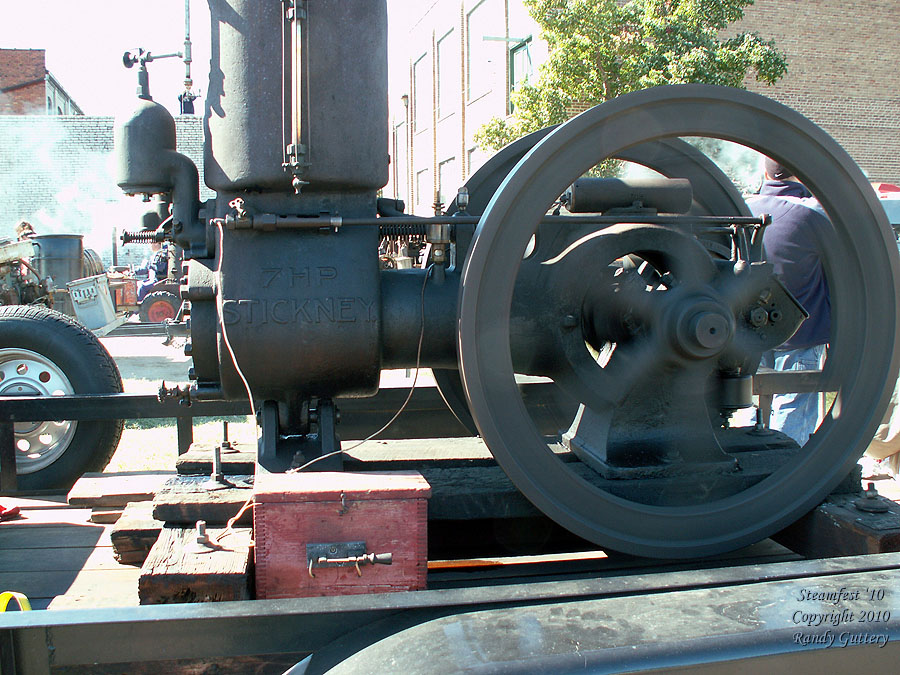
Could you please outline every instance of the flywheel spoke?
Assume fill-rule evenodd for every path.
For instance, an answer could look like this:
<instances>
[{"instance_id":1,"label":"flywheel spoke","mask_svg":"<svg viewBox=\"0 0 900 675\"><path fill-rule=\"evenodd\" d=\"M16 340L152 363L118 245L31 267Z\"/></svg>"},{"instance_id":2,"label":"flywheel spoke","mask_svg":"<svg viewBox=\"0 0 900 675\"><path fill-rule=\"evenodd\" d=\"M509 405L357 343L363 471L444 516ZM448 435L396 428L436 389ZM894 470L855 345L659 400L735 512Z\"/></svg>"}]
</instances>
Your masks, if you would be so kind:
<instances>
[{"instance_id":1,"label":"flywheel spoke","mask_svg":"<svg viewBox=\"0 0 900 675\"><path fill-rule=\"evenodd\" d=\"M883 213L864 175L834 141L802 116L772 101L748 92L702 85L659 87L617 98L575 118L544 136L513 168L487 206L464 265L458 332L460 368L469 406L485 442L517 487L539 508L563 526L605 547L642 555L685 557L713 554L756 542L790 523L817 504L847 474L871 438L897 376L898 360L892 353L898 325L896 285L884 282L900 272L900 262ZM574 181L603 160L653 145L678 148L679 137L705 136L739 143L789 166L820 201L835 230L824 266L832 301L832 351L825 370L841 364L836 403L802 451L781 436L752 435L753 427L725 428L727 414L749 404L749 384L761 353L789 337L791 303L762 266L748 270L722 256L719 241L700 256L697 239L662 228L614 226L586 236L554 267L553 302L561 302L560 315L550 306L533 323L511 311L519 276L530 274L521 256L545 212ZM581 462L559 456L537 432L515 387L514 363L530 354L515 343L524 335L559 354L541 354L540 364L560 387L584 404L565 437ZM641 275L644 291L629 287L610 294L609 279L596 270L633 253L660 274L661 287ZM725 187L711 199L720 215L747 215L746 207ZM613 346L608 362L596 362L607 346ZM693 175L711 175L697 160ZM518 296L517 312L533 298Z\"/></svg>"}]
</instances>

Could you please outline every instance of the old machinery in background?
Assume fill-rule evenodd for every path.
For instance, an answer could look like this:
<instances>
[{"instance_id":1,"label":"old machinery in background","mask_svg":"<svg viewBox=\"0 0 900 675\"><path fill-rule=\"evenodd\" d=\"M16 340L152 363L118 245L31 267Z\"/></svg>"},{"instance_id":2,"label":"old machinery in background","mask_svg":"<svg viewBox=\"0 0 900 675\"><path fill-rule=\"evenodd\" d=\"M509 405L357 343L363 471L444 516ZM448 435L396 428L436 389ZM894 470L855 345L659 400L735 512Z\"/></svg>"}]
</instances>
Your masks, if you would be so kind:
<instances>
[{"instance_id":1,"label":"old machinery in background","mask_svg":"<svg viewBox=\"0 0 900 675\"><path fill-rule=\"evenodd\" d=\"M340 468L340 438L335 398L373 396L383 368L431 367L449 404L478 431L506 474L538 508L564 526L601 546L640 555L690 557L726 551L764 538L810 510L847 474L871 438L896 377L897 296L898 255L885 216L863 174L835 141L801 115L754 93L704 85L661 87L623 96L506 147L468 179L458 200L433 219L404 216L396 201L377 198L388 177L386 10L383 2L260 3L232 0L211 6L217 45L206 102L205 182L218 196L201 204L197 167L176 149L174 121L166 109L142 95L135 110L116 125L117 183L128 194L161 195L166 218L155 232L183 249L186 261L180 294L188 301L193 387L172 393L186 400L250 398L262 429L257 461L265 470ZM818 430L802 449L789 438L733 416L753 406L752 386L762 353L783 343L803 321L804 311L777 280L761 251L766 220L752 217L736 187L718 167L684 139L700 136L742 144L789 166L820 200L831 221L824 262L832 299L832 340L825 368L806 385L829 394L829 408ZM519 392L534 377L552 381L560 399L560 433L550 437L539 432ZM589 171L609 157L645 166L658 176L645 183L593 180ZM384 265L385 245L402 236L429 245L426 268Z\"/></svg>"}]
</instances>

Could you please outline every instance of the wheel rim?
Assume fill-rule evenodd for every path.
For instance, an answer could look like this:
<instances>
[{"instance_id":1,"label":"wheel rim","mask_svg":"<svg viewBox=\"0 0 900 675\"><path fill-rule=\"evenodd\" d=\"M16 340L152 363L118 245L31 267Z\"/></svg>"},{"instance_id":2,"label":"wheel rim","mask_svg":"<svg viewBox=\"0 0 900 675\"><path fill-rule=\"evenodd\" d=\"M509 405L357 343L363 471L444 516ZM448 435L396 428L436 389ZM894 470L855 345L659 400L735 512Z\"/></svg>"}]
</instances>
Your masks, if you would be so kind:
<instances>
[{"instance_id":1,"label":"wheel rim","mask_svg":"<svg viewBox=\"0 0 900 675\"><path fill-rule=\"evenodd\" d=\"M30 349L0 349L0 396L57 396L74 394L74 389L65 374L56 364ZM77 423L65 421L45 421L41 422L19 422L14 425L17 466L17 474L29 474L45 468L57 460L66 450L76 430Z\"/></svg>"},{"instance_id":2,"label":"wheel rim","mask_svg":"<svg viewBox=\"0 0 900 675\"><path fill-rule=\"evenodd\" d=\"M168 300L159 299L153 302L148 309L147 314L151 322L160 323L169 319L173 319L176 315L176 311L172 305Z\"/></svg>"},{"instance_id":3,"label":"wheel rim","mask_svg":"<svg viewBox=\"0 0 900 675\"><path fill-rule=\"evenodd\" d=\"M789 108L748 92L698 85L656 88L621 97L574 118L541 141L521 160L483 214L463 273L458 334L461 372L472 412L484 440L513 482L538 508L565 527L601 545L640 555L687 557L717 553L755 542L787 525L814 506L849 472L878 425L898 369L893 344L897 329L895 289L883 279L899 270L895 247L888 237L887 223L870 186L847 154L819 128ZM709 136L743 144L798 170L794 172L820 199L835 228L835 240L825 266L833 300L832 338L840 349L827 363L825 377L837 372L848 378L840 385L836 404L800 454L764 480L737 494L698 505L665 507L637 503L597 488L557 458L537 433L515 388L509 338L510 305L523 251L544 210L577 177L604 158L649 141L682 136Z\"/></svg>"}]
</instances>

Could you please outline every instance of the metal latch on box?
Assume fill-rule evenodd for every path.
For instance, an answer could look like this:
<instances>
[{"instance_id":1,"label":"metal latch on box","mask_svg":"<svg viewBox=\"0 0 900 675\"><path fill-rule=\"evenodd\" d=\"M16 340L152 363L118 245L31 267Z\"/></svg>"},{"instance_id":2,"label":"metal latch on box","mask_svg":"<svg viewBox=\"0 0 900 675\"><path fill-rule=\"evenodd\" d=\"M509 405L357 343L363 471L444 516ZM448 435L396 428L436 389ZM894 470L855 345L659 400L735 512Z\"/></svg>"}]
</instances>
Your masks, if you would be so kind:
<instances>
[{"instance_id":1,"label":"metal latch on box","mask_svg":"<svg viewBox=\"0 0 900 675\"><path fill-rule=\"evenodd\" d=\"M392 553L366 553L366 545L364 541L353 541L351 542L311 543L306 546L309 576L315 579L314 568L341 567L354 567L358 575L361 576L360 566L367 565L381 564L388 565L392 564Z\"/></svg>"}]
</instances>

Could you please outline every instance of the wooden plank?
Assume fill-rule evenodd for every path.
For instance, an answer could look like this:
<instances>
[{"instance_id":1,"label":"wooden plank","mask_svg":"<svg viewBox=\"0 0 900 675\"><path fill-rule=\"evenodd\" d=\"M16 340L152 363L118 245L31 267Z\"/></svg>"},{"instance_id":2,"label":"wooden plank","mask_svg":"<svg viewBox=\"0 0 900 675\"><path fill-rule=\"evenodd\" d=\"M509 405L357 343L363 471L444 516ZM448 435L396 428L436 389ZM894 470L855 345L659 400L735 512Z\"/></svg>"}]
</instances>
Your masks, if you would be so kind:
<instances>
[{"instance_id":1,"label":"wooden plank","mask_svg":"<svg viewBox=\"0 0 900 675\"><path fill-rule=\"evenodd\" d=\"M76 578L78 570L72 570L5 572L0 575L2 590L9 590L24 593L31 600L35 598L42 598L51 599L66 592Z\"/></svg>"},{"instance_id":2,"label":"wooden plank","mask_svg":"<svg viewBox=\"0 0 900 675\"><path fill-rule=\"evenodd\" d=\"M11 526L60 524L79 525L89 522L90 513L89 509L71 507L61 506L63 507L49 508L21 508L19 517L12 520L0 522L0 530Z\"/></svg>"},{"instance_id":3,"label":"wooden plank","mask_svg":"<svg viewBox=\"0 0 900 675\"><path fill-rule=\"evenodd\" d=\"M85 570L78 573L75 578L63 592L58 594L50 603L49 609L71 609L136 606L138 602L137 586L140 571L137 567L120 566L116 570Z\"/></svg>"},{"instance_id":4,"label":"wooden plank","mask_svg":"<svg viewBox=\"0 0 900 675\"><path fill-rule=\"evenodd\" d=\"M347 452L345 456L345 470L397 470L409 468L418 469L430 463L439 463L445 468L495 465L496 463L488 449L480 438L425 438L394 440L372 440ZM188 452L178 457L176 467L178 473L184 475L207 475L211 474L213 443L194 443ZM221 459L224 472L228 475L252 475L255 470L256 448L252 444L232 443L236 451L222 454ZM343 446L348 449L354 446L354 441L344 441Z\"/></svg>"},{"instance_id":5,"label":"wooden plank","mask_svg":"<svg viewBox=\"0 0 900 675\"><path fill-rule=\"evenodd\" d=\"M205 520L208 525L223 525L238 513L243 504L252 497L251 476L230 476L229 480L241 487L210 491L204 488L203 483L209 478L205 476L176 476L169 480L157 493L153 503L153 517L170 524L192 525L199 520ZM252 522L252 515L249 508L236 524L240 526L249 526Z\"/></svg>"},{"instance_id":6,"label":"wooden plank","mask_svg":"<svg viewBox=\"0 0 900 675\"><path fill-rule=\"evenodd\" d=\"M27 597L54 597L72 593L85 599L80 601L82 607L95 606L90 603L90 596L95 596L99 606L115 606L115 595L122 595L124 583L133 584L134 588L125 590L136 592L136 585L139 569L128 566L118 566L118 569L26 572L16 573L14 580L15 586L9 589L25 593ZM109 584L108 590L104 584Z\"/></svg>"},{"instance_id":7,"label":"wooden plank","mask_svg":"<svg viewBox=\"0 0 900 675\"><path fill-rule=\"evenodd\" d=\"M4 496L1 503L6 507L18 506L22 509L63 508L67 507L67 499L65 494L58 495L49 495L38 497Z\"/></svg>"},{"instance_id":8,"label":"wooden plank","mask_svg":"<svg viewBox=\"0 0 900 675\"><path fill-rule=\"evenodd\" d=\"M77 506L100 507L123 507L130 502L152 499L156 492L175 472L140 471L103 474L99 473L88 473L76 482L68 496L68 504Z\"/></svg>"},{"instance_id":9,"label":"wooden plank","mask_svg":"<svg viewBox=\"0 0 900 675\"><path fill-rule=\"evenodd\" d=\"M480 438L467 437L465 438L430 438L395 440L373 440L348 451L346 461L351 462L356 461L370 465L377 462L390 462L394 464L398 462L441 462L441 466L448 467L484 465L492 465L496 463L488 448ZM349 442L345 446L349 447L354 444Z\"/></svg>"},{"instance_id":10,"label":"wooden plank","mask_svg":"<svg viewBox=\"0 0 900 675\"><path fill-rule=\"evenodd\" d=\"M44 553L38 552L34 549L6 549L0 550L0 575L14 574L20 572L42 572L79 571L83 569L101 570L106 569L120 569L120 564L114 559L111 547L92 547L83 546L61 549L54 549Z\"/></svg>"},{"instance_id":11,"label":"wooden plank","mask_svg":"<svg viewBox=\"0 0 900 675\"><path fill-rule=\"evenodd\" d=\"M117 509L99 507L92 510L89 518L90 522L98 524L113 524L117 522L121 516L123 512L121 508Z\"/></svg>"},{"instance_id":12,"label":"wooden plank","mask_svg":"<svg viewBox=\"0 0 900 675\"><path fill-rule=\"evenodd\" d=\"M774 540L806 557L831 557L900 551L900 505L880 496L875 500L887 509L881 513L870 513L855 506L862 496L842 494L830 496L820 505L792 525L773 536Z\"/></svg>"},{"instance_id":13,"label":"wooden plank","mask_svg":"<svg viewBox=\"0 0 900 675\"><path fill-rule=\"evenodd\" d=\"M0 526L0 549L20 548L25 549L54 549L84 546L111 546L107 526L87 524L78 525L74 524L44 525L39 524L14 526L14 521Z\"/></svg>"},{"instance_id":14,"label":"wooden plank","mask_svg":"<svg viewBox=\"0 0 900 675\"><path fill-rule=\"evenodd\" d=\"M247 528L237 528L217 544L218 548L207 553L192 552L190 547L196 536L194 529L165 527L162 531L159 538L141 569L138 590L140 604L157 604L179 602L233 601L250 599L251 530ZM208 529L208 535L213 542L223 533L223 529Z\"/></svg>"},{"instance_id":15,"label":"wooden plank","mask_svg":"<svg viewBox=\"0 0 900 675\"><path fill-rule=\"evenodd\" d=\"M498 466L481 466L445 468L442 462L436 462L436 466L422 466L419 470L432 487L432 497L429 504L429 520L453 520L487 518L533 517L539 513L508 479ZM205 476L179 476L172 479L158 491L154 501L154 518L172 524L190 525L201 519L212 525L223 525L239 511L250 495L247 489L227 489L212 491L205 490L201 485L207 480ZM396 467L393 463L377 463L357 465L369 470L380 470L383 466ZM229 479L240 485L247 485L251 476L233 476ZM238 525L250 525L251 519L249 510L238 520Z\"/></svg>"},{"instance_id":16,"label":"wooden plank","mask_svg":"<svg viewBox=\"0 0 900 675\"><path fill-rule=\"evenodd\" d=\"M126 507L121 517L113 527L110 536L115 558L120 564L142 565L159 536L164 523L152 517L153 507L152 502L134 502Z\"/></svg>"},{"instance_id":17,"label":"wooden plank","mask_svg":"<svg viewBox=\"0 0 900 675\"><path fill-rule=\"evenodd\" d=\"M210 475L212 470L212 460L214 444L206 443L193 443L187 452L178 456L176 460L176 470L179 475ZM221 454L222 469L226 475L251 475L255 472L256 450L255 445L233 442L232 446L234 451Z\"/></svg>"}]
</instances>

